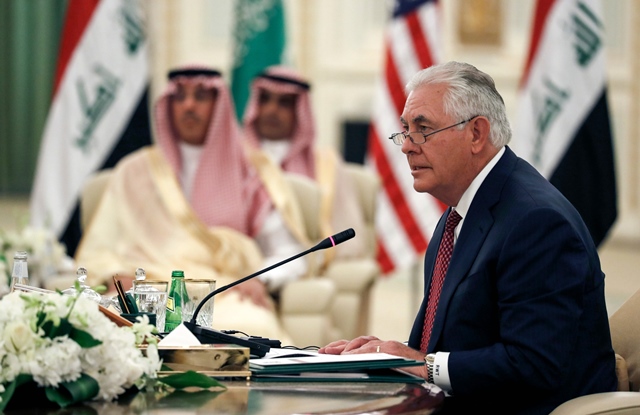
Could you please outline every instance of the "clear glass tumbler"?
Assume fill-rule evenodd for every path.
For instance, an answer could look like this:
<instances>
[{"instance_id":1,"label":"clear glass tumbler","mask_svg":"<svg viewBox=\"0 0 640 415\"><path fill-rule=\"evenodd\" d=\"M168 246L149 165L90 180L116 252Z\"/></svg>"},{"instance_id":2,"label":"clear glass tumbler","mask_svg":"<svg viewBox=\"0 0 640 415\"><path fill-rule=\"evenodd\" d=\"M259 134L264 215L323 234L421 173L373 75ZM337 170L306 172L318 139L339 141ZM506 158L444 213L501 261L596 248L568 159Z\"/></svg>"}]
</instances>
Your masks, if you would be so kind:
<instances>
[{"instance_id":1,"label":"clear glass tumbler","mask_svg":"<svg viewBox=\"0 0 640 415\"><path fill-rule=\"evenodd\" d=\"M165 332L165 324L168 282L166 281L159 281L146 280L142 281L133 281L133 292L136 303L140 312L149 313L154 313L156 316L156 327L159 333Z\"/></svg>"},{"instance_id":2,"label":"clear glass tumbler","mask_svg":"<svg viewBox=\"0 0 640 415\"><path fill-rule=\"evenodd\" d=\"M215 290L216 286L216 280L200 279L185 279L185 283L188 299L188 301L183 305L182 312L182 321L190 321L193 316L195 310L200 303L207 295ZM212 328L213 322L213 313L214 299L210 298L203 306L198 313L196 323L203 327Z\"/></svg>"}]
</instances>

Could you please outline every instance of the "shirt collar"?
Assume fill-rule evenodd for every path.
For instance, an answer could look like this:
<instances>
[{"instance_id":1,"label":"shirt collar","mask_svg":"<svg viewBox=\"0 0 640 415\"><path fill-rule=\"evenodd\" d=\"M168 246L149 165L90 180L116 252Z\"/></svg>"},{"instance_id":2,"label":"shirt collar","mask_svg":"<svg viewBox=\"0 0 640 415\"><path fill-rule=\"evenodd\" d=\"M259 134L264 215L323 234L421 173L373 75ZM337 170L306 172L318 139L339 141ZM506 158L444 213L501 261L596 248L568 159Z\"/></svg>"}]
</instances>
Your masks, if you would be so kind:
<instances>
[{"instance_id":1,"label":"shirt collar","mask_svg":"<svg viewBox=\"0 0 640 415\"><path fill-rule=\"evenodd\" d=\"M505 147L502 147L499 151L480 172L474 179L465 191L457 204L454 208L460 215L462 219L460 223L456 228L456 235L462 227L462 223L466 217L473 199L479 188L490 172L505 152Z\"/></svg>"},{"instance_id":2,"label":"shirt collar","mask_svg":"<svg viewBox=\"0 0 640 415\"><path fill-rule=\"evenodd\" d=\"M179 141L178 146L181 158L181 170L179 173L180 184L187 199L191 201L191 195L196 174L199 164L202 152L203 145L195 145L189 144L183 141Z\"/></svg>"},{"instance_id":3,"label":"shirt collar","mask_svg":"<svg viewBox=\"0 0 640 415\"><path fill-rule=\"evenodd\" d=\"M261 139L261 149L267 154L280 166L289 152L291 145L291 139L285 139L277 140Z\"/></svg>"}]
</instances>

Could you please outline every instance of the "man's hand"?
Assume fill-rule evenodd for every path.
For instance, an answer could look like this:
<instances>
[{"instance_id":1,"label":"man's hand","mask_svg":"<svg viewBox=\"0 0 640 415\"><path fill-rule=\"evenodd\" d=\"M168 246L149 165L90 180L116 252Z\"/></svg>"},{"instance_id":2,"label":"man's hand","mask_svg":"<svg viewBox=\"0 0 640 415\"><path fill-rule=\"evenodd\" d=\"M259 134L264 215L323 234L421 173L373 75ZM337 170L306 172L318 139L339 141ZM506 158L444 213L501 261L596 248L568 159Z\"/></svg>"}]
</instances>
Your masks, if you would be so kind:
<instances>
[{"instance_id":1,"label":"man's hand","mask_svg":"<svg viewBox=\"0 0 640 415\"><path fill-rule=\"evenodd\" d=\"M385 353L410 359L424 361L425 354L397 341L384 341L374 336L361 336L350 341L346 340L341 340L330 343L318 350L319 353L330 354L350 354L373 353ZM426 365L412 367L406 367L399 369L406 372L427 379Z\"/></svg>"},{"instance_id":2,"label":"man's hand","mask_svg":"<svg viewBox=\"0 0 640 415\"><path fill-rule=\"evenodd\" d=\"M361 336L350 341L346 340L340 340L332 342L318 350L319 353L330 354L366 353L370 353L377 352L377 345L383 342L379 338L372 336ZM375 344L371 342L377 342Z\"/></svg>"},{"instance_id":3,"label":"man's hand","mask_svg":"<svg viewBox=\"0 0 640 415\"><path fill-rule=\"evenodd\" d=\"M381 352L385 353L417 360L424 360L424 354L411 348L404 344L396 341L384 341L374 336L360 336L350 341L346 340L339 340L331 343L319 349L319 353L330 354L351 354L372 353Z\"/></svg>"},{"instance_id":4,"label":"man's hand","mask_svg":"<svg viewBox=\"0 0 640 415\"><path fill-rule=\"evenodd\" d=\"M248 299L257 305L269 309L273 309L274 307L267 290L266 286L259 279L255 278L246 281L230 289L236 291L240 295L241 299Z\"/></svg>"}]
</instances>

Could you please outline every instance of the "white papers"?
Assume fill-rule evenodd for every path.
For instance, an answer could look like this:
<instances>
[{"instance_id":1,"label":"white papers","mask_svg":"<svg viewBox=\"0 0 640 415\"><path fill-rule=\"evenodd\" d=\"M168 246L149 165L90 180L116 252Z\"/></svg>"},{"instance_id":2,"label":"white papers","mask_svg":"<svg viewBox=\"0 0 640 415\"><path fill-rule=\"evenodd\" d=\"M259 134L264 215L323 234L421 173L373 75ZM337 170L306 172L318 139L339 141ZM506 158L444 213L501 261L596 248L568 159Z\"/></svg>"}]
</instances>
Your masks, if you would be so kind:
<instances>
[{"instance_id":1,"label":"white papers","mask_svg":"<svg viewBox=\"0 0 640 415\"><path fill-rule=\"evenodd\" d=\"M336 355L305 352L310 354L306 356L286 357L286 353L282 353L282 357L268 357L268 355L260 359L251 359L251 362L259 365L263 367L285 365L312 364L332 364L336 363L343 364L359 362L381 361L407 361L408 359L384 353L374 353L352 354ZM296 350L286 350L290 354L297 354L302 351Z\"/></svg>"},{"instance_id":2,"label":"white papers","mask_svg":"<svg viewBox=\"0 0 640 415\"><path fill-rule=\"evenodd\" d=\"M158 344L158 346L173 347L184 347L201 345L200 341L194 335L184 324L181 324L173 330L162 339Z\"/></svg>"},{"instance_id":3,"label":"white papers","mask_svg":"<svg viewBox=\"0 0 640 415\"><path fill-rule=\"evenodd\" d=\"M370 378L369 374L362 372L300 372L302 373L290 374L276 374L268 375L270 379L277 378L289 379L298 380L308 378L317 379L322 378L339 380L344 379L350 380L351 379L366 379Z\"/></svg>"},{"instance_id":4,"label":"white papers","mask_svg":"<svg viewBox=\"0 0 640 415\"><path fill-rule=\"evenodd\" d=\"M265 355L262 359L266 359L288 357L314 356L317 356L318 354L317 350L300 350L296 349L276 348L272 348Z\"/></svg>"},{"instance_id":5,"label":"white papers","mask_svg":"<svg viewBox=\"0 0 640 415\"><path fill-rule=\"evenodd\" d=\"M424 362L384 353L371 353L338 355L320 354L316 352L280 349L271 354L281 357L266 357L259 359L250 359L250 367L253 379L257 381L332 382L386 382L423 383L424 379L395 369L402 367L423 365ZM290 355L301 351L302 355L294 356Z\"/></svg>"}]
</instances>

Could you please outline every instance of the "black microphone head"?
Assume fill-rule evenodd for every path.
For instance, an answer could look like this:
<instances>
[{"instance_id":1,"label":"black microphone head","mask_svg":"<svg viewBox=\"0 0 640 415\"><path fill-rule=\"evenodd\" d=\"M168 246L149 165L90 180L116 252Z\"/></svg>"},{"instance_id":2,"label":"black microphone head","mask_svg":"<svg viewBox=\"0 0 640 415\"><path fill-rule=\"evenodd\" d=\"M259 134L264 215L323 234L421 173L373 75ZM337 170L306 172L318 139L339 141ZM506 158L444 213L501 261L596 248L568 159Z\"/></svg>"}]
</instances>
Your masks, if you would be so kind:
<instances>
[{"instance_id":1,"label":"black microphone head","mask_svg":"<svg viewBox=\"0 0 640 415\"><path fill-rule=\"evenodd\" d=\"M333 238L335 245L337 245L350 239L354 237L355 237L355 232L353 228L348 228L350 229L345 230L334 235L330 238Z\"/></svg>"},{"instance_id":2,"label":"black microphone head","mask_svg":"<svg viewBox=\"0 0 640 415\"><path fill-rule=\"evenodd\" d=\"M312 248L313 251L321 249L329 248L335 246L352 238L355 237L355 232L352 228L348 228L350 229L345 230L325 239Z\"/></svg>"}]
</instances>

